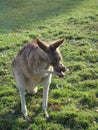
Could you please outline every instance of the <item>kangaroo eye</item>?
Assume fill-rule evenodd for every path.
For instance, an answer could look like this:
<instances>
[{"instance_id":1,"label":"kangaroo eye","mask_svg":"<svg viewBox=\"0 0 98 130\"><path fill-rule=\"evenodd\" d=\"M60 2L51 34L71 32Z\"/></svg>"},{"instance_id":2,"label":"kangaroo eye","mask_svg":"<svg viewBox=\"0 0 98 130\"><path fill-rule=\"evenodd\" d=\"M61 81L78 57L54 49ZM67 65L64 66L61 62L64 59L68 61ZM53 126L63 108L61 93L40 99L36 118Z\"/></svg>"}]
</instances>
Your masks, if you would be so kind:
<instances>
[{"instance_id":1,"label":"kangaroo eye","mask_svg":"<svg viewBox=\"0 0 98 130\"><path fill-rule=\"evenodd\" d=\"M54 59L56 61L58 61L58 57L55 56Z\"/></svg>"},{"instance_id":2,"label":"kangaroo eye","mask_svg":"<svg viewBox=\"0 0 98 130\"><path fill-rule=\"evenodd\" d=\"M58 58L59 62L61 59L61 57L59 55Z\"/></svg>"},{"instance_id":3,"label":"kangaroo eye","mask_svg":"<svg viewBox=\"0 0 98 130\"><path fill-rule=\"evenodd\" d=\"M57 65L59 63L60 59L60 57L56 56L54 56L51 62L51 65Z\"/></svg>"},{"instance_id":4,"label":"kangaroo eye","mask_svg":"<svg viewBox=\"0 0 98 130\"><path fill-rule=\"evenodd\" d=\"M57 61L60 61L62 59L60 58L62 57L59 56L55 57L56 62Z\"/></svg>"}]
</instances>

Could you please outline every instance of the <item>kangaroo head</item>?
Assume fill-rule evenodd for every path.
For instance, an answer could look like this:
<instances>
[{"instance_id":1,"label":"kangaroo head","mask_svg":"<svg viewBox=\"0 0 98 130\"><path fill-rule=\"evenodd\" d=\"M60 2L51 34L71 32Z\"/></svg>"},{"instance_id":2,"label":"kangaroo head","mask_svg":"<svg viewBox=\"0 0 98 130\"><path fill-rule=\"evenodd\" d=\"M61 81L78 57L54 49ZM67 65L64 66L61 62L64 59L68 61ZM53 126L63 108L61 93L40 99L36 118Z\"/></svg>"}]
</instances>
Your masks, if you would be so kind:
<instances>
[{"instance_id":1,"label":"kangaroo head","mask_svg":"<svg viewBox=\"0 0 98 130\"><path fill-rule=\"evenodd\" d=\"M60 72L61 74L60 78L61 77L65 76L61 73L63 72L65 72L65 67L64 67L62 63L61 65L61 61L62 57L60 52L58 48L64 41L64 39L61 39L56 41L49 44L47 44L39 39L37 39L37 42L40 48L46 53L47 53L49 65L50 64L52 67L53 65L54 71L58 72L58 75Z\"/></svg>"}]
</instances>

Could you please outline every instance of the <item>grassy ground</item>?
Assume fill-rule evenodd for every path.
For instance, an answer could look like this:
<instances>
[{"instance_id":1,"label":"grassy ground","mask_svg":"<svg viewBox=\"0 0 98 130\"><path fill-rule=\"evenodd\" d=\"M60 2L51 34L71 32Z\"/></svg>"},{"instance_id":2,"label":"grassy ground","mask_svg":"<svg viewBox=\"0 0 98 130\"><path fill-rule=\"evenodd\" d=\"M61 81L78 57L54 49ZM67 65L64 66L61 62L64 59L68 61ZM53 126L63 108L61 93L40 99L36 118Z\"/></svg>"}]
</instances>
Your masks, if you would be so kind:
<instances>
[{"instance_id":1,"label":"grassy ground","mask_svg":"<svg viewBox=\"0 0 98 130\"><path fill-rule=\"evenodd\" d=\"M33 1L35 0L26 1L28 0L0 0L0 130L98 130L98 4L97 0L44 0L46 1L39 0ZM60 49L63 56L63 63L68 67L70 71L66 73L66 79L60 79L54 76L50 87L49 102L49 112L52 119L48 122L45 121L42 110L41 112L42 94L42 86L39 86L39 92L34 96L29 96L26 92L26 97L28 112L34 123L28 124L22 117L20 109L20 100L19 93L16 87L15 81L13 80L11 64L13 58L17 53L20 48L28 41L33 39L39 37L46 41L50 41L61 38L66 38L65 42Z\"/></svg>"}]
</instances>

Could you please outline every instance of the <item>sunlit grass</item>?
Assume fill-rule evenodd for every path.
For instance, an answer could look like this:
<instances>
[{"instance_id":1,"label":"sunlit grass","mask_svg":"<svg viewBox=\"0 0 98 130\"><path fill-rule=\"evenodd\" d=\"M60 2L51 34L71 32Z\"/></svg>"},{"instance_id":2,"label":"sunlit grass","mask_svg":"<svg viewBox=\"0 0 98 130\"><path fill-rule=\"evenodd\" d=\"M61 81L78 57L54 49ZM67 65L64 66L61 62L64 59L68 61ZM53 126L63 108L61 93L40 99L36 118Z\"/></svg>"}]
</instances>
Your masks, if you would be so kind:
<instances>
[{"instance_id":1,"label":"sunlit grass","mask_svg":"<svg viewBox=\"0 0 98 130\"><path fill-rule=\"evenodd\" d=\"M0 130L22 130L26 129L35 130L96 130L98 129L98 66L98 8L98 4L96 0L88 0L84 1L78 0L73 1L71 0L49 0L43 1L39 0L33 1L35 0L28 1L24 0L20 1L13 0L0 0ZM21 112L20 105L20 98L19 93L12 75L12 70L11 66L13 58L17 53L27 42L32 40L36 38L36 36L46 41L51 41L56 40L60 38L65 38L65 42L60 48L63 58L63 64L69 68L69 72L65 72L65 79L60 79L54 76L50 87L49 100L49 106L48 108L51 118L49 122L45 121L44 114L41 109L42 99L42 86L39 86L39 90L37 94L33 96L28 95L25 91L26 96L27 106L29 115L34 122L35 123L29 124L23 119Z\"/></svg>"}]
</instances>

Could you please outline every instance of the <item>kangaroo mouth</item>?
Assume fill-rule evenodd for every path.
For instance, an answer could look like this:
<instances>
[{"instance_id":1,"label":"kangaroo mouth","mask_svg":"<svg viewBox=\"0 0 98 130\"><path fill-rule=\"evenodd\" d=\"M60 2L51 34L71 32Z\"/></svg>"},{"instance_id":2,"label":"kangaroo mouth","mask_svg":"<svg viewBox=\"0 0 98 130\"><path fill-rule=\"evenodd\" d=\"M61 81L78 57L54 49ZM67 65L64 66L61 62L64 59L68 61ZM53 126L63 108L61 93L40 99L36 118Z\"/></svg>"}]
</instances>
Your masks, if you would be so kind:
<instances>
[{"instance_id":1,"label":"kangaroo mouth","mask_svg":"<svg viewBox=\"0 0 98 130\"><path fill-rule=\"evenodd\" d=\"M60 67L57 69L54 68L54 71L57 76L61 78L64 78L65 74L64 75L65 69L64 67L63 69Z\"/></svg>"},{"instance_id":2,"label":"kangaroo mouth","mask_svg":"<svg viewBox=\"0 0 98 130\"><path fill-rule=\"evenodd\" d=\"M58 66L60 67L54 68L54 72L58 77L63 78L64 78L65 74L64 73L65 71L69 71L66 67L62 66Z\"/></svg>"},{"instance_id":3,"label":"kangaroo mouth","mask_svg":"<svg viewBox=\"0 0 98 130\"><path fill-rule=\"evenodd\" d=\"M62 72L56 71L53 72L59 77L62 78L64 78L65 75L64 72L60 71Z\"/></svg>"},{"instance_id":4,"label":"kangaroo mouth","mask_svg":"<svg viewBox=\"0 0 98 130\"><path fill-rule=\"evenodd\" d=\"M65 71L69 71L69 69L67 69L67 68L63 66L63 67L54 68L53 66L53 71L45 71L45 72L56 75L61 78L64 78L65 74L64 73Z\"/></svg>"}]
</instances>

